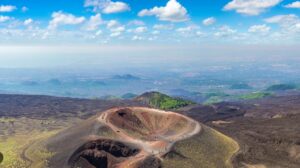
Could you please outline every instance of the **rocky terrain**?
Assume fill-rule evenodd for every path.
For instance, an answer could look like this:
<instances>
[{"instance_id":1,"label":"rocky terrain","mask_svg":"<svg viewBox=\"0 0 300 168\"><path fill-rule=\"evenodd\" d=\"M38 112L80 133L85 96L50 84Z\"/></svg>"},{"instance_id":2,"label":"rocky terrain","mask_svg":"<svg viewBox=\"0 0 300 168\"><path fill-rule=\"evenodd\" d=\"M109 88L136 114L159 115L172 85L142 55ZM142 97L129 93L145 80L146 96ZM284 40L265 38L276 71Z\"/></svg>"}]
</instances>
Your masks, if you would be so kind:
<instances>
[{"instance_id":1,"label":"rocky terrain","mask_svg":"<svg viewBox=\"0 0 300 168\"><path fill-rule=\"evenodd\" d=\"M59 118L77 117L81 118L86 119L102 111L113 107L124 106L146 106L140 102L132 100L113 100L85 99L81 99L58 97L47 96L33 95L18 95L0 94L0 117L18 117L39 118L46 119L50 117Z\"/></svg>"},{"instance_id":2,"label":"rocky terrain","mask_svg":"<svg viewBox=\"0 0 300 168\"><path fill-rule=\"evenodd\" d=\"M73 167L110 167L116 163L128 163L129 158L134 158L141 155L141 151L146 151L139 143L124 141L124 137L129 138L139 139L145 142L149 141L164 140L174 131L165 131L167 127L173 128L164 117L146 117L126 110L113 113L107 118L102 112L115 107L143 106L148 107L154 105L137 99L129 100L97 100L62 98L45 96L9 95L0 95L0 127L5 129L0 132L0 151L3 155L2 166L9 165L15 167L61 167L65 165ZM286 94L282 96L273 96L260 99L231 102L224 102L208 105L189 103L184 105L176 106L178 99L174 100L169 97L158 100L150 100L156 105L163 105L163 107L172 107L175 112L189 117L201 123L202 131L191 137L177 142L165 153L159 156L152 155L143 155L143 162L135 162L134 167L200 167L204 168L219 167L245 167L298 168L300 164L300 95L295 94L291 95ZM143 100L149 100L147 97L138 97ZM12 158L19 161L14 165ZM9 148L11 144L15 144L14 148ZM38 150L38 155L31 153ZM99 124L102 115L104 120ZM153 123L147 126L143 123ZM169 126L164 127L160 122ZM19 143L20 139L27 140ZM173 106L164 106L169 103ZM19 151L13 153L7 151ZM98 165L99 161L104 164ZM126 135L120 136L123 132ZM134 123L138 124L135 128ZM112 149L121 149L116 151Z\"/></svg>"},{"instance_id":3,"label":"rocky terrain","mask_svg":"<svg viewBox=\"0 0 300 168\"><path fill-rule=\"evenodd\" d=\"M198 120L235 139L240 144L240 150L233 159L234 167L249 167L253 166L260 167L298 168L300 164L300 129L299 125L300 119L300 95L287 95L285 96L271 97L263 99L236 103L220 103L209 106L196 105L196 106L183 109L183 113Z\"/></svg>"}]
</instances>

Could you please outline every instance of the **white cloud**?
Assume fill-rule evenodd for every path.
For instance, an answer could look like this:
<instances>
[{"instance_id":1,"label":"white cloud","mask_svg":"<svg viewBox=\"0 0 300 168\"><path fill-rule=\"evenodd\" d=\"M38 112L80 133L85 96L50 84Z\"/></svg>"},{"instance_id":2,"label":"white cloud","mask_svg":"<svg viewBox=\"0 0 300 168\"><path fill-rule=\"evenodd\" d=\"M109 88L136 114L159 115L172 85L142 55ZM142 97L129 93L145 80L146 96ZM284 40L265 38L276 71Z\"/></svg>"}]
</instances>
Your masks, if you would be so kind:
<instances>
[{"instance_id":1,"label":"white cloud","mask_svg":"<svg viewBox=\"0 0 300 168\"><path fill-rule=\"evenodd\" d=\"M126 3L122 2L114 2L110 1L108 5L103 9L103 13L109 14L112 13L117 13L127 11L131 10L130 9L130 8Z\"/></svg>"},{"instance_id":2,"label":"white cloud","mask_svg":"<svg viewBox=\"0 0 300 168\"><path fill-rule=\"evenodd\" d=\"M11 17L5 16L1 16L0 14L0 23L5 22L11 19L9 18Z\"/></svg>"},{"instance_id":3,"label":"white cloud","mask_svg":"<svg viewBox=\"0 0 300 168\"><path fill-rule=\"evenodd\" d=\"M147 27L141 26L142 27L137 27L134 31L134 33L143 33L147 31Z\"/></svg>"},{"instance_id":4,"label":"white cloud","mask_svg":"<svg viewBox=\"0 0 300 168\"><path fill-rule=\"evenodd\" d=\"M159 38L156 36L152 36L154 37L149 37L148 39L149 41L153 41Z\"/></svg>"},{"instance_id":5,"label":"white cloud","mask_svg":"<svg viewBox=\"0 0 300 168\"><path fill-rule=\"evenodd\" d=\"M107 27L108 29L118 26L120 26L120 23L118 21L114 20L110 20L109 22L108 20Z\"/></svg>"},{"instance_id":6,"label":"white cloud","mask_svg":"<svg viewBox=\"0 0 300 168\"><path fill-rule=\"evenodd\" d=\"M129 22L128 25L131 25L142 26L146 24L142 21L138 20L133 20Z\"/></svg>"},{"instance_id":7,"label":"white cloud","mask_svg":"<svg viewBox=\"0 0 300 168\"><path fill-rule=\"evenodd\" d=\"M109 30L112 32L124 32L125 31L125 27L123 26L120 26L112 28Z\"/></svg>"},{"instance_id":8,"label":"white cloud","mask_svg":"<svg viewBox=\"0 0 300 168\"><path fill-rule=\"evenodd\" d=\"M139 41L145 39L143 37L135 35L135 36L132 37L132 40L135 41Z\"/></svg>"},{"instance_id":9,"label":"white cloud","mask_svg":"<svg viewBox=\"0 0 300 168\"><path fill-rule=\"evenodd\" d=\"M156 35L160 34L160 31L156 30L154 32L153 30L151 34Z\"/></svg>"},{"instance_id":10,"label":"white cloud","mask_svg":"<svg viewBox=\"0 0 300 168\"><path fill-rule=\"evenodd\" d=\"M296 1L294 2L293 2L284 6L284 7L289 8L300 8L300 1Z\"/></svg>"},{"instance_id":11,"label":"white cloud","mask_svg":"<svg viewBox=\"0 0 300 168\"><path fill-rule=\"evenodd\" d=\"M214 35L217 37L227 37L232 35L236 33L237 31L233 29L228 26L223 26L219 28L218 33L217 31Z\"/></svg>"},{"instance_id":12,"label":"white cloud","mask_svg":"<svg viewBox=\"0 0 300 168\"><path fill-rule=\"evenodd\" d=\"M200 31L197 31L196 34L198 36L204 36L206 34Z\"/></svg>"},{"instance_id":13,"label":"white cloud","mask_svg":"<svg viewBox=\"0 0 300 168\"><path fill-rule=\"evenodd\" d=\"M275 23L283 25L288 25L297 23L299 20L298 16L297 16L293 14L289 14L287 15L277 15L266 19L264 20L268 23Z\"/></svg>"},{"instance_id":14,"label":"white cloud","mask_svg":"<svg viewBox=\"0 0 300 168\"><path fill-rule=\"evenodd\" d=\"M177 0L169 0L165 7L155 7L151 9L144 9L138 13L138 16L142 17L145 16L156 16L159 20L163 21L180 22L186 21L189 19L186 8L181 5Z\"/></svg>"},{"instance_id":15,"label":"white cloud","mask_svg":"<svg viewBox=\"0 0 300 168\"><path fill-rule=\"evenodd\" d=\"M0 8L0 12L11 12L17 9L16 6L8 5L1 5Z\"/></svg>"},{"instance_id":16,"label":"white cloud","mask_svg":"<svg viewBox=\"0 0 300 168\"><path fill-rule=\"evenodd\" d=\"M117 37L121 35L121 32L112 32L110 35L110 37Z\"/></svg>"},{"instance_id":17,"label":"white cloud","mask_svg":"<svg viewBox=\"0 0 300 168\"><path fill-rule=\"evenodd\" d=\"M181 27L176 29L176 32L178 32L178 34L184 37L194 37L197 30L199 30L199 27L195 25L189 25L191 26Z\"/></svg>"},{"instance_id":18,"label":"white cloud","mask_svg":"<svg viewBox=\"0 0 300 168\"><path fill-rule=\"evenodd\" d=\"M113 2L115 1L107 0L85 0L85 2L84 6L87 7L93 7L93 11L95 12L99 12L99 11L106 14L117 13L128 11L130 10L130 9L129 5L123 2L119 1Z\"/></svg>"},{"instance_id":19,"label":"white cloud","mask_svg":"<svg viewBox=\"0 0 300 168\"><path fill-rule=\"evenodd\" d=\"M239 13L247 15L258 15L263 12L267 9L277 5L278 4L283 0L233 0L227 4L223 9L224 11L234 10L238 13Z\"/></svg>"},{"instance_id":20,"label":"white cloud","mask_svg":"<svg viewBox=\"0 0 300 168\"><path fill-rule=\"evenodd\" d=\"M29 19L26 19L23 24L26 26L31 25L29 24L33 23L33 21L30 17Z\"/></svg>"},{"instance_id":21,"label":"white cloud","mask_svg":"<svg viewBox=\"0 0 300 168\"><path fill-rule=\"evenodd\" d=\"M110 37L117 37L121 35L126 29L125 26L121 25L118 21L114 20L111 20L107 22L107 26L106 26L109 31L111 32Z\"/></svg>"},{"instance_id":22,"label":"white cloud","mask_svg":"<svg viewBox=\"0 0 300 168\"><path fill-rule=\"evenodd\" d=\"M268 33L269 32L271 28L268 26L264 24L262 25L255 25L251 26L248 30L248 32L253 33Z\"/></svg>"},{"instance_id":23,"label":"white cloud","mask_svg":"<svg viewBox=\"0 0 300 168\"><path fill-rule=\"evenodd\" d=\"M121 25L118 21L114 20L110 20L107 24L107 27L110 31L115 32L121 32L125 31L125 27Z\"/></svg>"},{"instance_id":24,"label":"white cloud","mask_svg":"<svg viewBox=\"0 0 300 168\"><path fill-rule=\"evenodd\" d=\"M52 15L52 19L49 23L48 29L56 29L58 26L63 25L76 25L84 22L85 21L85 17L77 17L71 14L65 13L61 12L63 11L59 11L57 12L53 12Z\"/></svg>"},{"instance_id":25,"label":"white cloud","mask_svg":"<svg viewBox=\"0 0 300 168\"><path fill-rule=\"evenodd\" d=\"M97 36L101 35L103 33L102 30L98 30L95 34Z\"/></svg>"},{"instance_id":26,"label":"white cloud","mask_svg":"<svg viewBox=\"0 0 300 168\"><path fill-rule=\"evenodd\" d=\"M87 22L86 29L88 31L93 31L97 29L99 25L103 24L103 20L102 19L101 14L97 14L95 15L90 17L89 21Z\"/></svg>"},{"instance_id":27,"label":"white cloud","mask_svg":"<svg viewBox=\"0 0 300 168\"><path fill-rule=\"evenodd\" d=\"M156 24L152 27L155 29L160 30L169 30L173 29L174 26L172 25Z\"/></svg>"},{"instance_id":28,"label":"white cloud","mask_svg":"<svg viewBox=\"0 0 300 168\"><path fill-rule=\"evenodd\" d=\"M190 32L195 29L193 26L186 26L188 27L184 27L176 29L177 32L184 33Z\"/></svg>"},{"instance_id":29,"label":"white cloud","mask_svg":"<svg viewBox=\"0 0 300 168\"><path fill-rule=\"evenodd\" d=\"M293 14L289 14L287 15L277 15L270 18L265 19L265 22L270 23L277 24L287 33L291 33L300 32L300 20L298 16Z\"/></svg>"},{"instance_id":30,"label":"white cloud","mask_svg":"<svg viewBox=\"0 0 300 168\"><path fill-rule=\"evenodd\" d=\"M202 21L203 25L208 26L213 24L217 21L216 20L214 17L210 17Z\"/></svg>"}]
</instances>

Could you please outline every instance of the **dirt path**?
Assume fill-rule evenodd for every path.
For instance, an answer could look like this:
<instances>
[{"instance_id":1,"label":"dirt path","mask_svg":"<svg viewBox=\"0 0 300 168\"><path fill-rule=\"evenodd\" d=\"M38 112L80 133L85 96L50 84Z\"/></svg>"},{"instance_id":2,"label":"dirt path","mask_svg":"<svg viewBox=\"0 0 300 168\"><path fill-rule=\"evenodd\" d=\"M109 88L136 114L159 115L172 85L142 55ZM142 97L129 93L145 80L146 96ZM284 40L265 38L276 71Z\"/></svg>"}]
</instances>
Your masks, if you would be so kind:
<instances>
[{"instance_id":1,"label":"dirt path","mask_svg":"<svg viewBox=\"0 0 300 168\"><path fill-rule=\"evenodd\" d=\"M25 161L27 164L28 162L28 166L26 166L26 168L30 168L33 163L33 161L28 157L26 155L27 150L35 143L31 141L31 142L27 144L29 145L26 145L24 149L22 151L20 155L21 159Z\"/></svg>"}]
</instances>

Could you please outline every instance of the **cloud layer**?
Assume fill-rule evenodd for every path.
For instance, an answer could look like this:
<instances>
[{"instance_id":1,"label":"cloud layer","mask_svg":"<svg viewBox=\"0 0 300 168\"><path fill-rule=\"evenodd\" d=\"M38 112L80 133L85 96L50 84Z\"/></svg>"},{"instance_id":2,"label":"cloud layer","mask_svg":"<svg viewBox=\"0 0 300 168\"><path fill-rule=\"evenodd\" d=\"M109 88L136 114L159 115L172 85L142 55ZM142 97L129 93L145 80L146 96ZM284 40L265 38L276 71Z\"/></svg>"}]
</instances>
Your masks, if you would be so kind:
<instances>
[{"instance_id":1,"label":"cloud layer","mask_svg":"<svg viewBox=\"0 0 300 168\"><path fill-rule=\"evenodd\" d=\"M31 15L37 10L30 4L28 9L24 4L0 5L0 43L14 42L29 42L33 41L37 43L59 42L72 43L99 43L103 44L112 43L122 44L133 43L156 43L166 44L183 43L188 44L218 43L222 42L231 43L299 43L300 39L300 23L299 14L295 13L298 9L289 9L292 8L298 8L300 1L296 1L279 5L283 0L229 0L227 4L219 3L219 8L209 12L200 10L202 6L194 6L183 0L168 0L158 5L152 1L148 4L126 0L84 0L84 4L80 4L81 9L64 9L52 11L50 10L41 15ZM195 4L203 2L194 2Z\"/></svg>"}]
</instances>

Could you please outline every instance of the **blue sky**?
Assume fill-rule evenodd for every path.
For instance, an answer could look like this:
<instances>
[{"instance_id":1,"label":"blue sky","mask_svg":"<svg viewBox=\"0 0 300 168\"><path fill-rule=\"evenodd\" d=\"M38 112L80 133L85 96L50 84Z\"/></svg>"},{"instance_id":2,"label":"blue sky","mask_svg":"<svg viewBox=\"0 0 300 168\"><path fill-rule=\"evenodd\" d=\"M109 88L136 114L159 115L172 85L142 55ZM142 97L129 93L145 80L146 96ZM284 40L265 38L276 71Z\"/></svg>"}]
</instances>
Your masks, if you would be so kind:
<instances>
[{"instance_id":1,"label":"blue sky","mask_svg":"<svg viewBox=\"0 0 300 168\"><path fill-rule=\"evenodd\" d=\"M158 1L150 0L44 0L0 0L0 44L7 44L115 44L178 44L182 43L187 44L221 44L225 43L240 44L298 44L300 39L300 1L294 0L160 0Z\"/></svg>"}]
</instances>

